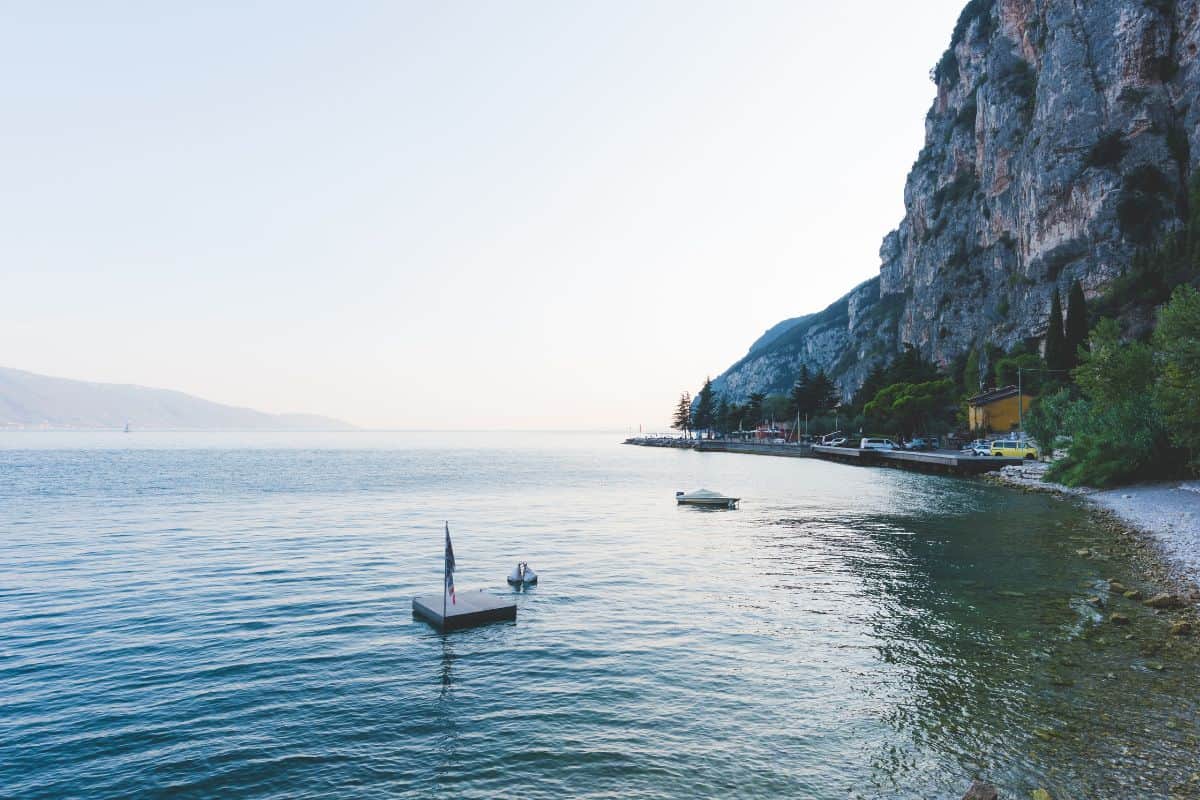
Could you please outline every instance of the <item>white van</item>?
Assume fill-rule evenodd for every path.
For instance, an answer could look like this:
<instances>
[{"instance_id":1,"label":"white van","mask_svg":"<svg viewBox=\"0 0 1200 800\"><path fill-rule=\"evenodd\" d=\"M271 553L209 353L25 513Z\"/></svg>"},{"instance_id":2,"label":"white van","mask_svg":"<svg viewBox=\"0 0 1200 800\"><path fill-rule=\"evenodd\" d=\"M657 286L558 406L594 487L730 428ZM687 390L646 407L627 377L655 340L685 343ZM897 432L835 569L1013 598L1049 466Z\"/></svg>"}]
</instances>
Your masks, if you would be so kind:
<instances>
[{"instance_id":1,"label":"white van","mask_svg":"<svg viewBox=\"0 0 1200 800\"><path fill-rule=\"evenodd\" d=\"M877 438L862 438L860 444L860 449L867 450L895 450L899 449L894 442L889 439Z\"/></svg>"}]
</instances>

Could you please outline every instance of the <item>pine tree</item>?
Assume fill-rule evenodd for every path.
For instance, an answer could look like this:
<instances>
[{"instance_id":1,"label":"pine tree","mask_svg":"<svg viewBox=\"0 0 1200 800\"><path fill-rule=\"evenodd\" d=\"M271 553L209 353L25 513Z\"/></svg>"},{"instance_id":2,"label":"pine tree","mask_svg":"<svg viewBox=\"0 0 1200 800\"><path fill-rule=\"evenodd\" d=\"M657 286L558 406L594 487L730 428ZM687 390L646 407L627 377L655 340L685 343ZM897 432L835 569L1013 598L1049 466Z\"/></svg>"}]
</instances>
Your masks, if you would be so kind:
<instances>
[{"instance_id":1,"label":"pine tree","mask_svg":"<svg viewBox=\"0 0 1200 800\"><path fill-rule=\"evenodd\" d=\"M681 395L675 410L672 424L672 428L685 433L689 432L691 421L691 398L690 393L685 391Z\"/></svg>"},{"instance_id":2,"label":"pine tree","mask_svg":"<svg viewBox=\"0 0 1200 800\"><path fill-rule=\"evenodd\" d=\"M839 404L840 398L836 386L822 369L812 378L810 391L813 410L820 412L830 411Z\"/></svg>"},{"instance_id":3,"label":"pine tree","mask_svg":"<svg viewBox=\"0 0 1200 800\"><path fill-rule=\"evenodd\" d=\"M718 432L722 434L728 434L732 429L730 422L730 405L724 397L720 398L715 413L715 427Z\"/></svg>"},{"instance_id":4,"label":"pine tree","mask_svg":"<svg viewBox=\"0 0 1200 800\"><path fill-rule=\"evenodd\" d=\"M749 396L745 411L745 424L756 429L763 421L763 403L766 396L762 393L753 393Z\"/></svg>"},{"instance_id":5,"label":"pine tree","mask_svg":"<svg viewBox=\"0 0 1200 800\"><path fill-rule=\"evenodd\" d=\"M1057 288L1053 291L1048 330L1045 339L1045 348L1044 357L1049 370L1060 371L1068 368L1067 351L1063 328L1063 316L1060 295Z\"/></svg>"},{"instance_id":6,"label":"pine tree","mask_svg":"<svg viewBox=\"0 0 1200 800\"><path fill-rule=\"evenodd\" d=\"M813 409L811 387L811 378L808 366L802 363L799 375L793 387L790 397L792 414L806 415L811 413Z\"/></svg>"},{"instance_id":7,"label":"pine tree","mask_svg":"<svg viewBox=\"0 0 1200 800\"><path fill-rule=\"evenodd\" d=\"M1086 347L1088 335L1088 314L1086 306L1086 299L1080 282L1076 280L1071 283L1068 298L1068 303L1065 326L1065 340L1067 368L1072 368L1078 364L1078 351L1081 346Z\"/></svg>"}]
</instances>

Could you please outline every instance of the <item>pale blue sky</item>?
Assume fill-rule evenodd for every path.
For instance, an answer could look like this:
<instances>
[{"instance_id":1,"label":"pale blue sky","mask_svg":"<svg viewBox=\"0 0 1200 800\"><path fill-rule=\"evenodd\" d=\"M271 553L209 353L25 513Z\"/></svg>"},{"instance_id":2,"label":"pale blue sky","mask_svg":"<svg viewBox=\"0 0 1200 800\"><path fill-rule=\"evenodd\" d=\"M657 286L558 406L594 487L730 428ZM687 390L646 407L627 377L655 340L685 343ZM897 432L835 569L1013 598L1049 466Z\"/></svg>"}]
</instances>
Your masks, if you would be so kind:
<instances>
[{"instance_id":1,"label":"pale blue sky","mask_svg":"<svg viewBox=\"0 0 1200 800\"><path fill-rule=\"evenodd\" d=\"M877 271L880 239L901 218L903 180L922 143L924 114L935 91L926 74L947 43L962 0L897 3L759 2L555 2L131 3L5 3L0 39L2 97L0 365L67 377L160 386L270 411L309 411L380 427L662 427L676 396L737 360L757 335L782 318L819 309Z\"/></svg>"}]
</instances>

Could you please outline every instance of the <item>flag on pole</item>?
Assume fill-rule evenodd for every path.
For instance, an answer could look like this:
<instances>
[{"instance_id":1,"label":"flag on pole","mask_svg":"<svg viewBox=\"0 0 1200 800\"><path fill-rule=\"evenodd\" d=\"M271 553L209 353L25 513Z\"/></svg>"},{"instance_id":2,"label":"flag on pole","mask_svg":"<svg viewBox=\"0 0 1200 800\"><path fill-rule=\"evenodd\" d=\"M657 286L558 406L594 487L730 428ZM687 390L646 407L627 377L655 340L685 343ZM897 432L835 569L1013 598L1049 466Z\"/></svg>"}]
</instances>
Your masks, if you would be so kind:
<instances>
[{"instance_id":1,"label":"flag on pole","mask_svg":"<svg viewBox=\"0 0 1200 800\"><path fill-rule=\"evenodd\" d=\"M448 596L451 602L456 604L453 576L455 568L455 559L453 551L447 521L445 529L445 552L444 556L445 566L445 571L444 575L445 579L444 598Z\"/></svg>"}]
</instances>

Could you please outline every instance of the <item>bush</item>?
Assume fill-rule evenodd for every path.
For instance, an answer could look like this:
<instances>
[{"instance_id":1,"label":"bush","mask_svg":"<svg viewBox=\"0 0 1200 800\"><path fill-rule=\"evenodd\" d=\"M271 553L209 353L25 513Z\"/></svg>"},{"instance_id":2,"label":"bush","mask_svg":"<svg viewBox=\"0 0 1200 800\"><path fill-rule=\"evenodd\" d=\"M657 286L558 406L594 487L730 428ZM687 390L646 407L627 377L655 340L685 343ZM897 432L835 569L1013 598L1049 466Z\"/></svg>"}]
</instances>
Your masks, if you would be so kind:
<instances>
[{"instance_id":1,"label":"bush","mask_svg":"<svg viewBox=\"0 0 1200 800\"><path fill-rule=\"evenodd\" d=\"M1084 399L1068 406L1063 426L1073 437L1067 457L1053 466L1046 477L1073 486L1084 485L1102 487L1120 483L1168 476L1177 470L1181 462L1178 451L1172 450L1162 416L1150 396L1155 380L1155 368L1150 348L1142 342L1121 342L1117 322L1104 318L1091 333L1091 350L1073 373Z\"/></svg>"},{"instance_id":2,"label":"bush","mask_svg":"<svg viewBox=\"0 0 1200 800\"><path fill-rule=\"evenodd\" d=\"M1117 217L1123 234L1136 244L1148 244L1170 209L1169 196L1172 191L1171 183L1163 172L1151 164L1143 164L1125 176L1117 205Z\"/></svg>"},{"instance_id":3,"label":"bush","mask_svg":"<svg viewBox=\"0 0 1200 800\"><path fill-rule=\"evenodd\" d=\"M1093 145L1085 159L1085 167L1104 168L1115 166L1121 161L1129 149L1129 145L1119 131L1111 131L1102 135L1098 141Z\"/></svg>"},{"instance_id":4,"label":"bush","mask_svg":"<svg viewBox=\"0 0 1200 800\"><path fill-rule=\"evenodd\" d=\"M1080 401L1071 389L1063 388L1056 392L1040 398L1033 406L1025 421L1026 430L1040 445L1044 454L1050 455L1058 443L1059 439L1070 434L1067 424L1072 415L1078 413L1073 407Z\"/></svg>"},{"instance_id":5,"label":"bush","mask_svg":"<svg viewBox=\"0 0 1200 800\"><path fill-rule=\"evenodd\" d=\"M1172 442L1187 451L1189 463L1194 471L1200 472L1200 415L1197 404L1200 397L1200 292L1189 286L1181 286L1175 290L1169 303L1162 309L1154 339L1154 346L1161 368L1155 392L1156 403L1169 429Z\"/></svg>"}]
</instances>

